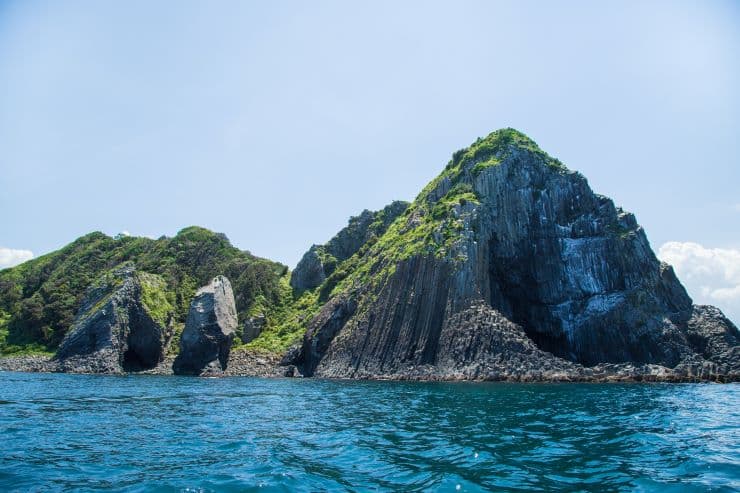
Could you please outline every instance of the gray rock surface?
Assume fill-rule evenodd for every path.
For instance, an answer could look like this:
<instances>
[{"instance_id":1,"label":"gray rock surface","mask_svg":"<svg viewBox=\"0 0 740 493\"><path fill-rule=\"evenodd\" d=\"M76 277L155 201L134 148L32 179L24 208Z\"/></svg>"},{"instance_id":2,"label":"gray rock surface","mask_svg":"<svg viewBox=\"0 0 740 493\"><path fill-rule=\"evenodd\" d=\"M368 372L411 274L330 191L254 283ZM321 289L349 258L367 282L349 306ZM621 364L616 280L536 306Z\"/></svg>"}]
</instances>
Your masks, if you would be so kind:
<instances>
[{"instance_id":1,"label":"gray rock surface","mask_svg":"<svg viewBox=\"0 0 740 493\"><path fill-rule=\"evenodd\" d=\"M118 373L143 370L155 367L163 358L169 334L164 324L155 320L142 300L142 282L161 282L160 277L136 272L132 264L125 264L99 279L89 288L72 328L65 338L56 354L57 371L92 373Z\"/></svg>"},{"instance_id":2,"label":"gray rock surface","mask_svg":"<svg viewBox=\"0 0 740 493\"><path fill-rule=\"evenodd\" d=\"M242 342L248 343L257 338L263 331L267 323L266 317L262 314L252 316L247 318L244 324L242 336Z\"/></svg>"},{"instance_id":3,"label":"gray rock surface","mask_svg":"<svg viewBox=\"0 0 740 493\"><path fill-rule=\"evenodd\" d=\"M282 364L296 366L306 375L312 375L327 351L331 346L333 340L349 319L354 313L357 307L355 300L344 297L338 297L333 299L323 307L320 313L312 320L305 336L303 345L290 349L283 359Z\"/></svg>"},{"instance_id":4,"label":"gray rock surface","mask_svg":"<svg viewBox=\"0 0 740 493\"><path fill-rule=\"evenodd\" d=\"M324 251L320 245L313 245L303 256L292 273L290 282L292 289L301 290L311 289L320 285L326 279L326 275L320 254Z\"/></svg>"},{"instance_id":5,"label":"gray rock surface","mask_svg":"<svg viewBox=\"0 0 740 493\"><path fill-rule=\"evenodd\" d=\"M393 234L403 235L396 242L384 241L386 250L368 248L360 264L375 277L340 294L341 300L332 298L310 325L301 347L287 355L284 364L294 364L305 376L372 378L575 380L642 379L675 379L736 380L740 378L737 328L715 308L695 307L671 267L658 261L634 216L616 207L610 199L593 193L584 177L563 167L523 136L490 145L491 151L465 150L472 159L450 162L449 171L424 189ZM388 245L405 245L417 237L426 243L418 252L407 256L389 251ZM349 304L357 308L337 312L337 307ZM417 232L429 228L428 236Z\"/></svg>"},{"instance_id":6,"label":"gray rock surface","mask_svg":"<svg viewBox=\"0 0 740 493\"><path fill-rule=\"evenodd\" d=\"M378 211L364 210L359 216L351 217L347 226L324 245L314 245L306 252L293 271L291 279L291 286L297 290L312 289L322 284L333 272L337 264L351 257L364 245L369 241L382 235L387 229L390 224L408 208L409 202L395 201Z\"/></svg>"},{"instance_id":7,"label":"gray rock surface","mask_svg":"<svg viewBox=\"0 0 740 493\"><path fill-rule=\"evenodd\" d=\"M180 342L180 352L173 364L174 373L180 375L222 375L228 364L230 350L238 323L234 297L229 280L223 276L218 276L209 284L199 289L192 301Z\"/></svg>"}]
</instances>

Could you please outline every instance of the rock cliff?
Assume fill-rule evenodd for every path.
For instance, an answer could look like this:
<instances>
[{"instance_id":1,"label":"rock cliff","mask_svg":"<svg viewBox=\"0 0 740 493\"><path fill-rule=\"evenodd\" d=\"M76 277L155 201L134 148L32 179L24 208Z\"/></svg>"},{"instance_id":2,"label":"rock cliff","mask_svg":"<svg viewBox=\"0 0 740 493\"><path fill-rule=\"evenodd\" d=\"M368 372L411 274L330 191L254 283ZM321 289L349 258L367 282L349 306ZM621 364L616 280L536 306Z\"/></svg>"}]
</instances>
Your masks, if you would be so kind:
<instances>
[{"instance_id":1,"label":"rock cliff","mask_svg":"<svg viewBox=\"0 0 740 493\"><path fill-rule=\"evenodd\" d=\"M350 217L349 224L324 245L314 245L307 251L299 262L292 274L290 283L293 288L299 290L312 289L322 284L335 270L337 264L353 256L364 245L372 239L382 235L391 223L408 208L409 203L401 201L395 201L375 213L366 209L358 216Z\"/></svg>"},{"instance_id":2,"label":"rock cliff","mask_svg":"<svg viewBox=\"0 0 740 493\"><path fill-rule=\"evenodd\" d=\"M117 373L146 370L155 367L163 358L169 334L167 326L173 310L165 295L165 284L159 276L136 271L132 264L125 264L100 277L88 290L73 327L64 339L57 353L58 369L65 371L93 373Z\"/></svg>"},{"instance_id":3,"label":"rock cliff","mask_svg":"<svg viewBox=\"0 0 740 493\"><path fill-rule=\"evenodd\" d=\"M610 199L593 193L585 178L544 153L533 141L513 129L503 129L454 154L446 169L376 238L355 249L355 253L336 268L344 276L334 282L326 303L309 325L303 343L286 357L284 363L296 365L303 374L328 377L578 379L604 373L625 371L647 376L666 371L677 377L700 373L709 377L737 379L740 375L740 339L737 328L715 308L695 307L670 266L660 263L651 249L646 236L633 215L615 206Z\"/></svg>"}]
</instances>

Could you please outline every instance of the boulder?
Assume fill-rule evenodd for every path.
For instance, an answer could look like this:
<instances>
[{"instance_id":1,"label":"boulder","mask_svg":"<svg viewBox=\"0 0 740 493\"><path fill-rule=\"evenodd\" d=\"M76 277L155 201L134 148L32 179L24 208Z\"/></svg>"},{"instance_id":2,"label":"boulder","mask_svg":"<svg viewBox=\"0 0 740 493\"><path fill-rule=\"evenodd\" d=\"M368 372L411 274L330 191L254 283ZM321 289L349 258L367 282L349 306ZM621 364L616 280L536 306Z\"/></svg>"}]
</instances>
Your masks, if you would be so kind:
<instances>
[{"instance_id":1,"label":"boulder","mask_svg":"<svg viewBox=\"0 0 740 493\"><path fill-rule=\"evenodd\" d=\"M225 276L218 276L209 284L199 289L191 303L184 330L181 337L179 354L173 363L173 373L180 375L221 375L227 366L230 351L238 323L235 301L230 282Z\"/></svg>"}]
</instances>

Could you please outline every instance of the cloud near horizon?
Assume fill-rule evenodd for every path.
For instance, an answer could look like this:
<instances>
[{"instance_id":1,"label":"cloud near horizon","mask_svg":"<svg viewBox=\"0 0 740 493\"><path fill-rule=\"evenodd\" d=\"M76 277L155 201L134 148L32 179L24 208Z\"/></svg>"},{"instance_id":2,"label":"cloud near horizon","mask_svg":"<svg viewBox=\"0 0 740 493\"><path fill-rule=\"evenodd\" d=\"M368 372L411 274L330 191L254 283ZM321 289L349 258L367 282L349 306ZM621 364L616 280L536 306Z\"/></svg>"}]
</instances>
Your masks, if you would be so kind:
<instances>
[{"instance_id":1,"label":"cloud near horizon","mask_svg":"<svg viewBox=\"0 0 740 493\"><path fill-rule=\"evenodd\" d=\"M33 258L34 256L33 252L29 250L0 247L0 269L12 267Z\"/></svg>"},{"instance_id":2,"label":"cloud near horizon","mask_svg":"<svg viewBox=\"0 0 740 493\"><path fill-rule=\"evenodd\" d=\"M658 257L673 266L678 276L696 303L717 305L735 324L740 320L740 250L716 248L708 248L700 244L692 242L678 242L674 241L665 243L659 248Z\"/></svg>"}]
</instances>

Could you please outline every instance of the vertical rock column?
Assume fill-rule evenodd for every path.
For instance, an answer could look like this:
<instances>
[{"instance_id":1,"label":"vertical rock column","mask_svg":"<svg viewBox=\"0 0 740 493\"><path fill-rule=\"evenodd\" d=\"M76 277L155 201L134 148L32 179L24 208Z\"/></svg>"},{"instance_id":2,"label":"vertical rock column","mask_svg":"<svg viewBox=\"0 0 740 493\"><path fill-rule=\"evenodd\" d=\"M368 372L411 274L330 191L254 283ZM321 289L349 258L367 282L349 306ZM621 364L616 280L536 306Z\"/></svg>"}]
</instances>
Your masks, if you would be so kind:
<instances>
[{"instance_id":1,"label":"vertical rock column","mask_svg":"<svg viewBox=\"0 0 740 493\"><path fill-rule=\"evenodd\" d=\"M180 352L173 364L173 373L180 375L220 375L226 369L230 350L238 323L234 297L229 280L223 276L218 276L209 284L199 289L191 303L180 345Z\"/></svg>"}]
</instances>

